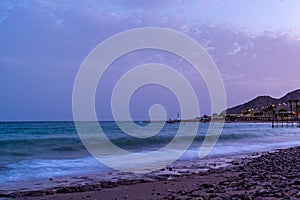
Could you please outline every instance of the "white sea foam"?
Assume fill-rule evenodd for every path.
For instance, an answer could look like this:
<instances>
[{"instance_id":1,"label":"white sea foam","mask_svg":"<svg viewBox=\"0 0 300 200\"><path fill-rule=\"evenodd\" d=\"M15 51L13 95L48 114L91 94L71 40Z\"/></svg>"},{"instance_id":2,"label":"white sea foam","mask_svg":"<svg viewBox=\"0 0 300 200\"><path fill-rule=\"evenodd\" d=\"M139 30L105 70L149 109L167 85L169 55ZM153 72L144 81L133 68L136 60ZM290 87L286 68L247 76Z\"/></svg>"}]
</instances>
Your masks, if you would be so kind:
<instances>
[{"instance_id":1,"label":"white sea foam","mask_svg":"<svg viewBox=\"0 0 300 200\"><path fill-rule=\"evenodd\" d=\"M72 122L53 122L49 123L0 123L0 153L1 157L0 164L0 188L10 182L16 182L36 179L92 173L105 173L110 169L99 162L86 151L81 143ZM299 129L295 127L271 128L271 124L261 123L230 123L225 125L221 136L218 143L208 156L211 157L225 157L240 154L265 151L274 149L300 145L300 136ZM134 163L143 168L151 168L150 164L156 164L164 161L172 153L184 153L180 160L199 161L198 152L201 146L208 124L201 124L194 142L188 150L182 149L169 149L162 152L161 156L154 159L145 161L153 151L157 151L171 140L176 132L178 124L167 124L157 136L147 139L138 139L127 136L118 129L116 124L112 122L101 122L108 136L114 143L127 150L142 155L144 159L138 159L131 163L131 167L135 167ZM135 159L132 155L127 154L123 155L109 155L105 158L112 160L117 166L123 160ZM188 132L182 139L189 136Z\"/></svg>"}]
</instances>

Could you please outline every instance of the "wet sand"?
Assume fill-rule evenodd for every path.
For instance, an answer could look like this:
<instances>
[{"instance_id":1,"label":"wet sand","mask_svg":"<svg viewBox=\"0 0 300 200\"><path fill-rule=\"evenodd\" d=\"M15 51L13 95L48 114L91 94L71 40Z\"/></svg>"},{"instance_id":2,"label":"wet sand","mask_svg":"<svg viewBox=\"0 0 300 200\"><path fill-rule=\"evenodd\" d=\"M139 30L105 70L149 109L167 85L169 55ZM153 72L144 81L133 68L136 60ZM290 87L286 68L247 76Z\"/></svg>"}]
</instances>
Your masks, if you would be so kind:
<instances>
[{"instance_id":1,"label":"wet sand","mask_svg":"<svg viewBox=\"0 0 300 200\"><path fill-rule=\"evenodd\" d=\"M76 176L69 179L48 179L49 184L42 185L33 189L27 189L11 191L0 191L0 197L23 199L56 199L60 200L71 199L96 199L100 200L119 199L241 199L245 200L250 199L300 199L300 147L291 148L278 150L267 152L224 158L218 158L195 161L179 161L170 166L152 173L139 175L117 172L112 173L105 177L93 175L81 177L77 177L79 181L75 182Z\"/></svg>"}]
</instances>

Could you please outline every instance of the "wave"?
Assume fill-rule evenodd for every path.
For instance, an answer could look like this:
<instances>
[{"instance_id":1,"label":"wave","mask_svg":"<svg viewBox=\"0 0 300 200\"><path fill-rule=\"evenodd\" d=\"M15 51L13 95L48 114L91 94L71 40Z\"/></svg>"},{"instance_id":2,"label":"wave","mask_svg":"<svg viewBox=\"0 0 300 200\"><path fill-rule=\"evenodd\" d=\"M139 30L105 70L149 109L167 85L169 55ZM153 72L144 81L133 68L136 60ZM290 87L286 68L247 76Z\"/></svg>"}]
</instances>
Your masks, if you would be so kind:
<instances>
[{"instance_id":1,"label":"wave","mask_svg":"<svg viewBox=\"0 0 300 200\"><path fill-rule=\"evenodd\" d=\"M81 150L82 149L84 148L82 147L83 148L78 148L78 146L74 147L75 146L61 146L57 147L51 148L51 150L61 152L69 151L73 151L76 152Z\"/></svg>"},{"instance_id":2,"label":"wave","mask_svg":"<svg viewBox=\"0 0 300 200\"><path fill-rule=\"evenodd\" d=\"M19 135L16 137L5 136L0 139L0 151L1 155L24 156L42 153L60 152L65 153L85 151L85 148L77 134L72 134L68 133L54 134L42 134L34 136L23 134L21 138ZM111 138L111 142L123 149L131 151L149 150L149 149L153 150L161 148L171 142L176 134L176 128L172 127L165 127L158 135L148 138L143 139L130 136L120 132L120 130L115 128L116 124L108 124L113 129L108 133L108 137ZM268 126L264 125L250 124L244 125L230 124L225 126L223 131L219 138L219 142L233 142L261 138L270 138L284 135L284 129L279 130L277 129L268 129ZM177 141L186 142L193 140L195 144L200 144L206 136L206 127L200 127L198 133L195 137L188 133L184 136L179 137ZM286 134L292 135L297 133L290 130ZM214 138L214 135L209 135L208 138Z\"/></svg>"},{"instance_id":3,"label":"wave","mask_svg":"<svg viewBox=\"0 0 300 200\"><path fill-rule=\"evenodd\" d=\"M12 140L4 140L0 141L0 149L1 161L5 160L16 161L25 159L40 158L46 157L53 158L72 157L76 157L87 154L85 148L79 139L80 138L50 138L52 139L46 138L41 139L26 139L20 140L22 139Z\"/></svg>"},{"instance_id":4,"label":"wave","mask_svg":"<svg viewBox=\"0 0 300 200\"><path fill-rule=\"evenodd\" d=\"M63 155L69 155L81 152L87 152L79 137L76 133L72 133L73 123L38 123L14 124L13 122L11 130L15 128L19 125L23 128L30 126L30 128L34 130L38 129L43 134L33 133L29 133L20 131L20 133L8 134L5 130L4 132L0 131L1 138L0 141L0 155L16 157L35 156L46 154L51 157L56 156L60 153ZM123 149L133 152L148 150L154 150L159 149L170 143L175 137L178 126L177 124L165 126L159 134L148 138L138 138L130 136L124 133L118 128L117 124L112 122L106 123L102 122L103 125L111 142ZM259 140L264 138L271 141L273 138L282 137L293 137L293 135L297 134L297 129L272 129L269 124L246 124L241 123L237 124L225 124L223 131L218 140L221 143L227 143L246 142L252 140ZM189 133L183 136L181 136L175 141L185 143L193 140L193 145L201 145L205 137L211 138L215 138L215 135L210 135L206 136L206 131L208 127L208 124L199 124L198 134L195 136Z\"/></svg>"},{"instance_id":5,"label":"wave","mask_svg":"<svg viewBox=\"0 0 300 200\"><path fill-rule=\"evenodd\" d=\"M50 177L58 175L64 175L67 173L84 172L89 169L92 170L100 166L98 162L90 156L86 150L75 130L73 123L58 123L53 122L49 123L0 123L0 182L41 177ZM259 124L241 123L235 124L225 124L217 144L210 155L228 155L234 153L257 151L284 146L296 145L300 143L300 138L299 129L294 128L278 128L272 129L270 124ZM159 134L146 139L137 138L127 135L120 130L114 122L107 123L103 122L104 129L113 143L122 148L131 152L138 152L143 153L147 157L146 153L163 147L171 142L174 138L177 132L178 124L166 125ZM184 135L180 136L176 142L183 143L193 140L193 143L187 152L191 157L198 155L198 151L206 135L206 131L209 124L199 124L198 132L196 136L188 132ZM179 149L168 149L167 155ZM216 135L208 135L209 138L216 137ZM113 154L110 159L116 159ZM100 170L105 169L102 165Z\"/></svg>"}]
</instances>

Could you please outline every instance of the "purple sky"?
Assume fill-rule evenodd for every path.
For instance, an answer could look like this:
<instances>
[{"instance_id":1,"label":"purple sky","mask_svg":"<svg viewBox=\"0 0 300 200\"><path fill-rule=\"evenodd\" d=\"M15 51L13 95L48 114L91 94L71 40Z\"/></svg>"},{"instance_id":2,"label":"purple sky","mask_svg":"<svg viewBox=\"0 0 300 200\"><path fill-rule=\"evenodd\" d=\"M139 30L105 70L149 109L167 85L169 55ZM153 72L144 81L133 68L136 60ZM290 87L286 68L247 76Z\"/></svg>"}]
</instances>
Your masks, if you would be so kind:
<instances>
[{"instance_id":1,"label":"purple sky","mask_svg":"<svg viewBox=\"0 0 300 200\"><path fill-rule=\"evenodd\" d=\"M165 27L179 31L188 35L201 44L213 58L217 65L223 78L227 95L227 103L229 107L245 102L259 95L270 95L274 97L280 97L290 91L299 88L300 80L300 25L298 21L300 17L300 1L279 0L253 1L234 0L196 1L183 0L177 1L139 1L135 0L105 1L92 0L82 1L38 0L18 1L0 0L0 121L19 120L72 120L72 93L74 80L82 61L95 46L113 34L132 28L151 26ZM208 91L200 77L194 77L194 72L181 59L168 54L150 50L148 51L132 53L116 61L100 83L97 93L96 106L100 119L111 120L111 114L108 106L111 90L118 77L132 66L149 62L157 62L170 65L180 71L189 79L198 95L202 114L210 112ZM155 86L150 86L136 92L133 97L130 106L134 119L146 119L148 115L148 108L155 103L161 103L165 105L170 117L175 117L178 109L178 102L166 89Z\"/></svg>"}]
</instances>

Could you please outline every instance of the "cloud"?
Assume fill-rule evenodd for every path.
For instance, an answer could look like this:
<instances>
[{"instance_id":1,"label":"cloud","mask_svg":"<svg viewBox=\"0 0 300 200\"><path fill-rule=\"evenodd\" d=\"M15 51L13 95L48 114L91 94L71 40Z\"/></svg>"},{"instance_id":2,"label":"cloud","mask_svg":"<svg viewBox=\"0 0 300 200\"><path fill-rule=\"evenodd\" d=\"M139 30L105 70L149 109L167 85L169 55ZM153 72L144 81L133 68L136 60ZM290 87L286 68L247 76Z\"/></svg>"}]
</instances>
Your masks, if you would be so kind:
<instances>
[{"instance_id":1,"label":"cloud","mask_svg":"<svg viewBox=\"0 0 300 200\"><path fill-rule=\"evenodd\" d=\"M241 79L245 77L245 74L240 74L228 73L224 72L223 74L222 72L222 76L225 81L229 81L234 80Z\"/></svg>"},{"instance_id":2,"label":"cloud","mask_svg":"<svg viewBox=\"0 0 300 200\"><path fill-rule=\"evenodd\" d=\"M239 44L235 42L234 45L233 43L234 49L226 54L230 55L234 55L240 52L241 52L242 48Z\"/></svg>"},{"instance_id":3,"label":"cloud","mask_svg":"<svg viewBox=\"0 0 300 200\"><path fill-rule=\"evenodd\" d=\"M11 66L17 66L23 64L23 62L22 58L14 56L5 55L1 56L0 54L0 63L4 64L2 65Z\"/></svg>"},{"instance_id":4,"label":"cloud","mask_svg":"<svg viewBox=\"0 0 300 200\"><path fill-rule=\"evenodd\" d=\"M149 1L131 0L125 0L121 1L117 1L116 3L121 6L127 9L134 9L151 10L155 10L159 9L159 10L167 8L181 4L185 4L187 3L186 1L178 0L173 0L155 1Z\"/></svg>"},{"instance_id":5,"label":"cloud","mask_svg":"<svg viewBox=\"0 0 300 200\"><path fill-rule=\"evenodd\" d=\"M0 11L5 14L0 16L4 19L0 25L0 42L1 46L0 59L1 64L0 71L0 85L6 90L13 91L0 100L0 110L4 109L5 105L10 105L5 110L17 116L19 111L15 108L20 108L18 99L23 99L22 103L28 105L28 110L36 105L44 110L28 113L36 117L53 112L46 107L54 109L57 104L61 103L62 112L69 113L63 116L70 117L72 87L78 69L82 61L94 47L112 35L128 29L147 26L154 26L170 28L187 34L204 47L215 61L223 77L227 91L229 104L233 105L241 101L245 101L259 94L272 90L274 96L297 86L300 72L300 43L299 38L290 33L283 32L279 33L269 32L258 34L253 34L234 26L217 25L213 23L193 23L172 13L163 14L156 10L174 8L178 4L189 4L189 1L155 1L151 6L148 0L143 6L149 11L145 12L141 11L140 1L118 1L118 4L113 4L107 1L68 1L14 1L13 6L0 6L5 12ZM157 62L171 66L175 68L189 78L196 89L201 93L204 86L199 86L199 77L195 77L194 72L188 64L180 58L173 55L156 51L145 51L145 52L128 55L116 62L111 73L119 75L133 66L149 62ZM53 100L53 96L63 98L60 102ZM115 77L107 75L107 82L111 81ZM14 74L6 79L3 74ZM25 94L24 91L32 91L31 95ZM29 101L35 96L34 105ZM13 66L18 66L19 70L15 70Z\"/></svg>"}]
</instances>

